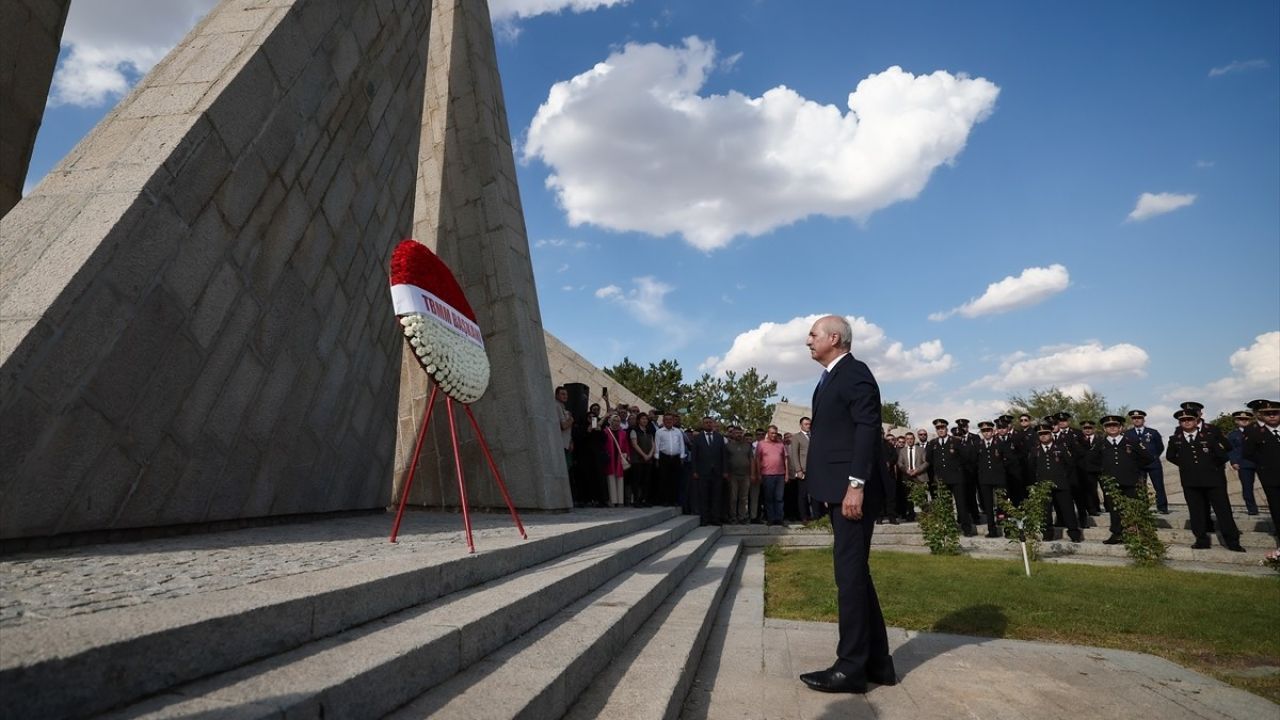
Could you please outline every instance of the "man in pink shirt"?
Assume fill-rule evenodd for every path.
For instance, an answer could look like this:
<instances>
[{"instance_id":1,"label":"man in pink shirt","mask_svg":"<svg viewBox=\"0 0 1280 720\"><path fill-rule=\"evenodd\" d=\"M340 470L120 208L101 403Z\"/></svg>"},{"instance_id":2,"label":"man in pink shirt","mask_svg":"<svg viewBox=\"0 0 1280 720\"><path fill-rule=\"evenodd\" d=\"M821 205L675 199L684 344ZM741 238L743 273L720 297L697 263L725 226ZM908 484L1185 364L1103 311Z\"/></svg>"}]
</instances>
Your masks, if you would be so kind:
<instances>
[{"instance_id":1,"label":"man in pink shirt","mask_svg":"<svg viewBox=\"0 0 1280 720\"><path fill-rule=\"evenodd\" d=\"M788 475L788 466L787 449L779 436L777 427L771 424L767 430L766 437L757 444L755 456L756 472L761 478L767 520L769 525L783 525L785 481Z\"/></svg>"}]
</instances>

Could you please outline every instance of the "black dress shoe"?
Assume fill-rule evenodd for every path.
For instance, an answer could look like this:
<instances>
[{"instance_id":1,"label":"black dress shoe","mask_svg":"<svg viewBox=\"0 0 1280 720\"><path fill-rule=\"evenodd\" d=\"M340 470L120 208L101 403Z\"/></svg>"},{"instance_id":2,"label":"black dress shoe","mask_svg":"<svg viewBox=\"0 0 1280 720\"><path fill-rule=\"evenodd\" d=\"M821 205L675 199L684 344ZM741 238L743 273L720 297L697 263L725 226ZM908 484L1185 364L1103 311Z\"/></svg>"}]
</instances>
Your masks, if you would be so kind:
<instances>
[{"instance_id":1,"label":"black dress shoe","mask_svg":"<svg viewBox=\"0 0 1280 720\"><path fill-rule=\"evenodd\" d=\"M1075 543L1082 543L1084 539L1082 531L1077 530L1073 531L1068 531L1068 535L1071 541Z\"/></svg>"},{"instance_id":2,"label":"black dress shoe","mask_svg":"<svg viewBox=\"0 0 1280 720\"><path fill-rule=\"evenodd\" d=\"M799 676L803 683L811 689L823 692L863 694L867 692L867 681L856 679L838 670L829 669L827 670L806 673Z\"/></svg>"},{"instance_id":3,"label":"black dress shoe","mask_svg":"<svg viewBox=\"0 0 1280 720\"><path fill-rule=\"evenodd\" d=\"M1244 548L1237 542L1225 546L1227 550L1235 552L1246 552L1245 548Z\"/></svg>"},{"instance_id":4,"label":"black dress shoe","mask_svg":"<svg viewBox=\"0 0 1280 720\"><path fill-rule=\"evenodd\" d=\"M985 537L993 539L999 538L1002 536L998 530L993 530L986 533Z\"/></svg>"},{"instance_id":5,"label":"black dress shoe","mask_svg":"<svg viewBox=\"0 0 1280 720\"><path fill-rule=\"evenodd\" d=\"M1103 541L1103 545L1113 545L1122 544L1123 540L1122 536L1116 534L1112 534L1107 540Z\"/></svg>"},{"instance_id":6,"label":"black dress shoe","mask_svg":"<svg viewBox=\"0 0 1280 720\"><path fill-rule=\"evenodd\" d=\"M1194 543L1191 547L1191 549L1209 549L1211 546L1208 540L1202 540Z\"/></svg>"}]
</instances>

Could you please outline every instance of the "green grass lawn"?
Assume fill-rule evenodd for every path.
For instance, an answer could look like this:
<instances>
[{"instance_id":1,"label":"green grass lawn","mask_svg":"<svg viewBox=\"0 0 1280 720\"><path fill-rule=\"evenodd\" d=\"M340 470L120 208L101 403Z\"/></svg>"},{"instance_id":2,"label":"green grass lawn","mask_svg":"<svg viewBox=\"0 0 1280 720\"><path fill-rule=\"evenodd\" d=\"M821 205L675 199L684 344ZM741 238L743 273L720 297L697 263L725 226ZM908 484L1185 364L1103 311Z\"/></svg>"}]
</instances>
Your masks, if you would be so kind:
<instances>
[{"instance_id":1,"label":"green grass lawn","mask_svg":"<svg viewBox=\"0 0 1280 720\"><path fill-rule=\"evenodd\" d=\"M1033 578L1025 578L1021 561L993 560L876 551L871 557L871 569L887 624L913 630L1078 644L1143 652L1160 656L1280 703L1280 673L1259 678L1241 677L1239 671L1261 667L1280 668L1280 579L1183 572L1161 568L1109 567L1069 564L1033 564ZM768 617L835 622L837 613L831 549L782 551L772 547L766 551L765 602Z\"/></svg>"}]
</instances>

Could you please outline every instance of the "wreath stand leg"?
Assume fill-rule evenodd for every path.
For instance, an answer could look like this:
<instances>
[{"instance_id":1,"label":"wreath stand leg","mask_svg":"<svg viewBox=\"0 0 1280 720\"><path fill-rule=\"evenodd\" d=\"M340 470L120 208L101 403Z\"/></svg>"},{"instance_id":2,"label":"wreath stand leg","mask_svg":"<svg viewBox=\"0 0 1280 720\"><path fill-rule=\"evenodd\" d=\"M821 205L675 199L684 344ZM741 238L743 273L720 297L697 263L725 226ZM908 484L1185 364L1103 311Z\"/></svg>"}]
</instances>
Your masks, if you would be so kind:
<instances>
[{"instance_id":1,"label":"wreath stand leg","mask_svg":"<svg viewBox=\"0 0 1280 720\"><path fill-rule=\"evenodd\" d=\"M523 539L527 539L527 535L517 511L514 507L505 484L493 459L484 435L475 419L469 404L464 404L463 407L480 443L490 469L512 517Z\"/></svg>"},{"instance_id":2,"label":"wreath stand leg","mask_svg":"<svg viewBox=\"0 0 1280 720\"><path fill-rule=\"evenodd\" d=\"M413 482L420 454L439 388L433 383L430 398L425 408L419 432L412 456L411 462L389 540L392 544L397 542L397 538L403 515Z\"/></svg>"},{"instance_id":3,"label":"wreath stand leg","mask_svg":"<svg viewBox=\"0 0 1280 720\"><path fill-rule=\"evenodd\" d=\"M467 496L453 410L453 399L446 395L446 406L459 491L461 508L469 551L474 554L475 550Z\"/></svg>"}]
</instances>

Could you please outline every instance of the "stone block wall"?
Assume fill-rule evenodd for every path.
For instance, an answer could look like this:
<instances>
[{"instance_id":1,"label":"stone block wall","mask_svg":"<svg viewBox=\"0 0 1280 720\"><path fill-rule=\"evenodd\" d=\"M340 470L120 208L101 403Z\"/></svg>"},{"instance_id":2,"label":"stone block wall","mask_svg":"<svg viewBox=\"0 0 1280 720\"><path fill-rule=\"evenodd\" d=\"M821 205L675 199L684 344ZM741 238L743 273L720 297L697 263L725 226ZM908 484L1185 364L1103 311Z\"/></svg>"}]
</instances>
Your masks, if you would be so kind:
<instances>
[{"instance_id":1,"label":"stone block wall","mask_svg":"<svg viewBox=\"0 0 1280 720\"><path fill-rule=\"evenodd\" d=\"M552 392L556 386L577 382L586 384L589 389L589 402L599 403L603 409L605 405L600 390L603 386L609 388L610 402L616 404L638 405L644 412L653 409L648 401L644 400L615 380L549 332L544 332L544 341L551 372L551 385L547 393Z\"/></svg>"},{"instance_id":2,"label":"stone block wall","mask_svg":"<svg viewBox=\"0 0 1280 720\"><path fill-rule=\"evenodd\" d=\"M20 199L37 133L40 126L60 48L60 39L71 0L6 0L0 4L0 217L4 216Z\"/></svg>"},{"instance_id":3,"label":"stone block wall","mask_svg":"<svg viewBox=\"0 0 1280 720\"><path fill-rule=\"evenodd\" d=\"M0 224L0 426L0 538L386 506L395 446L400 339L388 300L385 270L393 244L412 233L430 13L428 3L413 0L223 0Z\"/></svg>"}]
</instances>

